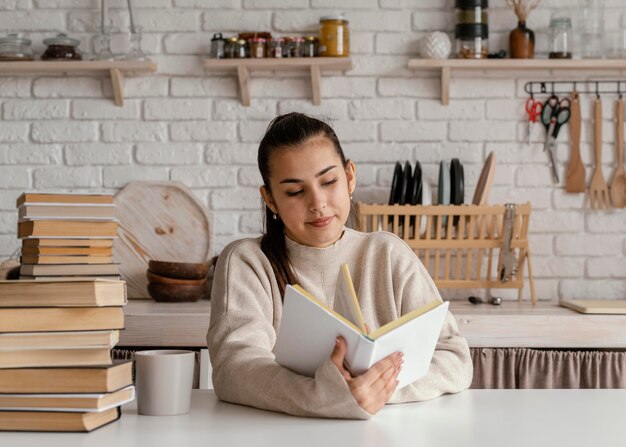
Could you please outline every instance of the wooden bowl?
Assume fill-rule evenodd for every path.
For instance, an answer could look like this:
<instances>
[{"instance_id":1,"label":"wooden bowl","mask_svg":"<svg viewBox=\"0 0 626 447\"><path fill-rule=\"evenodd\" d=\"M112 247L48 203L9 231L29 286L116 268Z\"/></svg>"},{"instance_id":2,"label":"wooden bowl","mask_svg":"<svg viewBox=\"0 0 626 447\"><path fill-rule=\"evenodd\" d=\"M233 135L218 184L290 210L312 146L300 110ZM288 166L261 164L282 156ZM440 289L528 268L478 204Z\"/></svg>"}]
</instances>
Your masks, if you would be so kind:
<instances>
[{"instance_id":1,"label":"wooden bowl","mask_svg":"<svg viewBox=\"0 0 626 447\"><path fill-rule=\"evenodd\" d=\"M174 284L170 284L148 283L147 289L151 297L158 302L188 302L197 301L205 297L207 293L207 288L206 283L196 285Z\"/></svg>"},{"instance_id":2,"label":"wooden bowl","mask_svg":"<svg viewBox=\"0 0 626 447\"><path fill-rule=\"evenodd\" d=\"M150 260L148 265L150 272L163 277L182 279L201 279L206 277L208 273L210 265L210 262L195 263L177 262Z\"/></svg>"},{"instance_id":3,"label":"wooden bowl","mask_svg":"<svg viewBox=\"0 0 626 447\"><path fill-rule=\"evenodd\" d=\"M146 274L149 283L166 284L194 285L201 285L207 283L207 277L199 279L185 279L171 278L158 275L148 270L147 269Z\"/></svg>"}]
</instances>

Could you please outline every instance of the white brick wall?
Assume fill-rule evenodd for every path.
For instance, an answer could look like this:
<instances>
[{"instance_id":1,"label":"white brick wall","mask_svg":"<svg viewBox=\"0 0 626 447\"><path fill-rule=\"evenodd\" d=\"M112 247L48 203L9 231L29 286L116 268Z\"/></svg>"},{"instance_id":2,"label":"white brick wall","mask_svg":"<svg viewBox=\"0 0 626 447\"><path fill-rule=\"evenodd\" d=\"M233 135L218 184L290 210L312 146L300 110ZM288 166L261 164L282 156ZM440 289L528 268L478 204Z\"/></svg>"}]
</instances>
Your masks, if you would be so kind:
<instances>
[{"instance_id":1,"label":"white brick wall","mask_svg":"<svg viewBox=\"0 0 626 447\"><path fill-rule=\"evenodd\" d=\"M268 30L278 35L316 32L319 16L337 11L336 0L137 0L137 22L144 27L143 49L160 65L155 75L126 78L125 107L115 107L110 81L100 77L31 75L0 76L0 259L16 249L14 199L24 190L116 191L132 180L172 180L184 182L212 210L216 253L234 238L257 235L261 227L259 187L260 177L256 167L257 144L271 119L281 112L300 111L329 120L338 133L347 156L357 162L357 199L386 202L395 160L420 160L425 176L435 184L440 159L460 158L466 167L466 201L472 196L484 158L493 150L498 162L491 197L492 202L532 202L534 209L530 228L537 291L541 300L562 297L626 298L626 210L591 211L585 195L566 193L563 186L552 186L543 145L545 130L538 124L532 130L532 145L525 145L524 82L549 76L545 73L467 73L452 76L450 106L440 105L440 81L434 73L408 70L405 62L416 53L418 39L430 30L442 30L453 36L454 2L450 0L347 0L340 7L350 20L353 69L347 73L333 72L322 76L322 106L311 105L309 79L300 73L255 73L250 81L252 104L248 109L239 103L236 78L228 74L204 72L200 59L207 54L213 32ZM82 39L82 50L89 51L93 29L99 25L97 3L90 0L0 0L0 30L28 32L38 53L44 48L40 40L64 29ZM490 10L491 50L503 49L516 19L503 0L493 0ZM609 96L603 103L603 168L606 179L613 177L615 159L614 102ZM566 0L546 0L530 15L529 26L536 31L537 51L547 51L547 28L552 13L570 5ZM588 178L594 165L591 97L582 96L583 128L581 154ZM606 1L607 29L617 30L626 8L621 0ZM566 127L558 140L558 169L563 178L567 166L569 134ZM125 0L114 0L109 21L116 26L128 26Z\"/></svg>"}]
</instances>

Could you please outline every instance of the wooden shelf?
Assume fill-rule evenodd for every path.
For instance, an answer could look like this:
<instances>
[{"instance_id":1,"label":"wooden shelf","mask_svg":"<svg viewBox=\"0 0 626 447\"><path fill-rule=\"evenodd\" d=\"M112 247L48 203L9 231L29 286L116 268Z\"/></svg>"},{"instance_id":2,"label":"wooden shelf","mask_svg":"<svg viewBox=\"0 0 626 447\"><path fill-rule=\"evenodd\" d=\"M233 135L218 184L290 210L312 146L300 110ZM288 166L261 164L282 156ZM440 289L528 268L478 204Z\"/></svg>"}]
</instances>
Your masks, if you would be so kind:
<instances>
[{"instance_id":1,"label":"wooden shelf","mask_svg":"<svg viewBox=\"0 0 626 447\"><path fill-rule=\"evenodd\" d=\"M581 70L590 71L613 70L626 70L626 59L620 59L496 59L481 59L477 60L467 59L448 59L444 60L424 59L409 59L408 68L416 70L441 70L441 102L445 105L449 105L449 84L452 70L464 71L475 70L493 71L520 70L546 70L550 71L557 70Z\"/></svg>"},{"instance_id":2,"label":"wooden shelf","mask_svg":"<svg viewBox=\"0 0 626 447\"><path fill-rule=\"evenodd\" d=\"M155 72L157 67L155 63L149 60L141 61L121 61L24 61L0 62L0 75L19 73L78 74L82 73L89 74L95 73L100 74L109 75L111 79L116 105L123 106L124 102L124 80L126 75L135 75Z\"/></svg>"},{"instance_id":3,"label":"wooden shelf","mask_svg":"<svg viewBox=\"0 0 626 447\"><path fill-rule=\"evenodd\" d=\"M321 103L321 91L320 87L321 75L321 71L326 70L349 70L352 66L351 60L347 58L321 57L313 58L301 58L257 59L253 58L245 59L205 59L204 66L206 70L217 71L236 71L238 77L240 100L244 106L249 106L250 102L249 83L250 71L261 71L306 70L310 71L313 104L318 105Z\"/></svg>"}]
</instances>

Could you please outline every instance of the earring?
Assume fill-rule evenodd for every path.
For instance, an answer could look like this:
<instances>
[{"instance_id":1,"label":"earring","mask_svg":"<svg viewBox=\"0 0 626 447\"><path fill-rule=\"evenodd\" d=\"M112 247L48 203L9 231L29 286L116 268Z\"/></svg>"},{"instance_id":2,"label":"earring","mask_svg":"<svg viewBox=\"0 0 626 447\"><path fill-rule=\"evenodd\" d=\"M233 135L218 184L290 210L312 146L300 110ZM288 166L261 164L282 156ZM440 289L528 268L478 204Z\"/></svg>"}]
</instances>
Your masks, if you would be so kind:
<instances>
[{"instance_id":1,"label":"earring","mask_svg":"<svg viewBox=\"0 0 626 447\"><path fill-rule=\"evenodd\" d=\"M273 213L273 219L276 220L278 219L278 217L276 213Z\"/></svg>"},{"instance_id":2,"label":"earring","mask_svg":"<svg viewBox=\"0 0 626 447\"><path fill-rule=\"evenodd\" d=\"M349 198L352 202L353 198L352 194L350 194Z\"/></svg>"}]
</instances>

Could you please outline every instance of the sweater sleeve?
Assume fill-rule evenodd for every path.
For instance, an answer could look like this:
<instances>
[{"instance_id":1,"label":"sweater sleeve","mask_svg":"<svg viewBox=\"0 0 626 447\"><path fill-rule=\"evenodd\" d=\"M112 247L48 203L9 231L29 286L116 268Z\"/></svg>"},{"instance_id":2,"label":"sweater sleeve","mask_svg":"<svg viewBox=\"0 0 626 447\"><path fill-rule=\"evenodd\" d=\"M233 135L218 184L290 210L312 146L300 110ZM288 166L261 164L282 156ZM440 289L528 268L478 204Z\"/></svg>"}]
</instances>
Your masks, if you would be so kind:
<instances>
[{"instance_id":1,"label":"sweater sleeve","mask_svg":"<svg viewBox=\"0 0 626 447\"><path fill-rule=\"evenodd\" d=\"M473 369L469 347L465 338L460 335L456 321L452 314L448 312L441 331L429 369L426 375L415 382L396 391L388 403L396 403L429 400L447 393L455 393L468 389L472 381ZM441 297L431 277L421 262L411 251L410 255L413 259L399 277L405 280L400 279L398 293L401 298L401 309L398 309L401 314L405 314L433 300L437 299L441 301Z\"/></svg>"},{"instance_id":2,"label":"sweater sleeve","mask_svg":"<svg viewBox=\"0 0 626 447\"><path fill-rule=\"evenodd\" d=\"M301 416L355 419L367 419L372 416L357 404L350 391L347 384L334 364L328 358L318 369L313 378L299 375L276 363L272 352L276 339L276 332L273 325L274 313L273 291L278 296L276 284L270 277L273 273L269 264L260 251L251 250L244 249L245 244L232 243L220 256L216 268L211 299L211 313L207 342L213 369L213 382L215 393L221 400Z\"/></svg>"}]
</instances>

